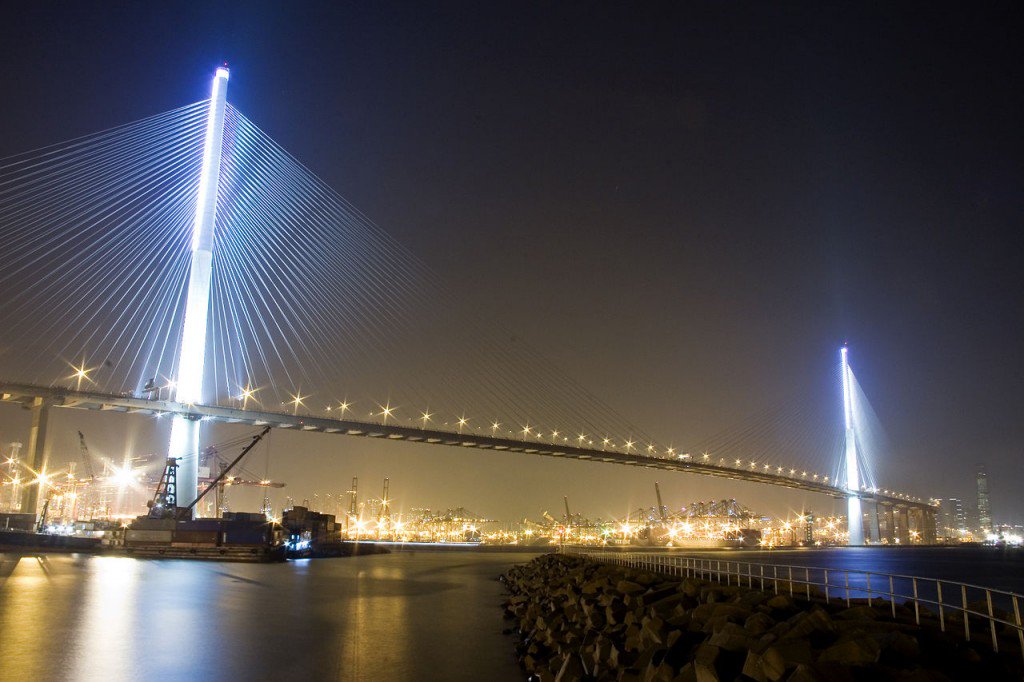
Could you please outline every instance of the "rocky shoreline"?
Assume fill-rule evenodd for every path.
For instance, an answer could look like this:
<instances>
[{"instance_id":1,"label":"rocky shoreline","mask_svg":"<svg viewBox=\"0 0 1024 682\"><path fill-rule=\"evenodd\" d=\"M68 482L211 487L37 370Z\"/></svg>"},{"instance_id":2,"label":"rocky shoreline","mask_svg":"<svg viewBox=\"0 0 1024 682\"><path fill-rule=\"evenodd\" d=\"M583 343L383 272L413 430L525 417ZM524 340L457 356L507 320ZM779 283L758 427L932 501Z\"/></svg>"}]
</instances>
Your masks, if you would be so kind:
<instances>
[{"instance_id":1,"label":"rocky shoreline","mask_svg":"<svg viewBox=\"0 0 1024 682\"><path fill-rule=\"evenodd\" d=\"M609 680L636 682L706 682L742 680L760 682L889 681L1024 680L1020 651L995 655L982 643L967 643L924 622L916 626L912 609L899 605L894 621L889 602L854 600L850 605L821 603L693 578L678 579L572 556L549 554L514 568L502 576L510 594L504 605L506 617L517 622L508 632L517 635L516 651L521 667L536 681Z\"/></svg>"}]
</instances>

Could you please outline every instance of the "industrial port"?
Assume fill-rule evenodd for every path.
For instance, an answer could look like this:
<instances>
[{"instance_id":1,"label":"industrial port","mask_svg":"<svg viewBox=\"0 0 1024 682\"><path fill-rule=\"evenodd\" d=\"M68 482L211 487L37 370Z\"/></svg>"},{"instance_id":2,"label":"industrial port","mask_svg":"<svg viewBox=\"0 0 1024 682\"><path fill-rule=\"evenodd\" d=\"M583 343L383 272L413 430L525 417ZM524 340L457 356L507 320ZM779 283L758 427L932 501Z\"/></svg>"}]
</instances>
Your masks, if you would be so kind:
<instances>
[{"instance_id":1,"label":"industrial port","mask_svg":"<svg viewBox=\"0 0 1024 682\"><path fill-rule=\"evenodd\" d=\"M655 484L650 507L637 507L617 518L589 518L572 510L568 496L553 511L540 510L536 518L499 521L458 506L439 511L415 506L397 510L388 477L377 491L367 492L355 476L344 493L312 496L301 500L285 497L279 510L274 509L270 492L287 487L285 483L259 477L243 465L246 454L267 434L263 431L206 448L200 469L201 493L187 504L177 497L177 462L168 458L158 478L144 460L116 462L90 453L85 435L79 432L79 457L56 471L32 471L18 459L20 443L9 444L3 463L0 493L0 545L55 551L91 551L143 557L186 558L240 561L271 561L302 557L344 556L402 546L543 548L558 545L620 546L655 546L685 548L757 548L833 546L847 544L845 518L804 512L787 519L772 518L731 499L696 501L677 508L664 504L659 484ZM231 509L231 491L240 487L263 489L259 510L241 511ZM43 511L36 517L18 512L24 487L38 486ZM919 541L920 533L910 529L910 542Z\"/></svg>"}]
</instances>

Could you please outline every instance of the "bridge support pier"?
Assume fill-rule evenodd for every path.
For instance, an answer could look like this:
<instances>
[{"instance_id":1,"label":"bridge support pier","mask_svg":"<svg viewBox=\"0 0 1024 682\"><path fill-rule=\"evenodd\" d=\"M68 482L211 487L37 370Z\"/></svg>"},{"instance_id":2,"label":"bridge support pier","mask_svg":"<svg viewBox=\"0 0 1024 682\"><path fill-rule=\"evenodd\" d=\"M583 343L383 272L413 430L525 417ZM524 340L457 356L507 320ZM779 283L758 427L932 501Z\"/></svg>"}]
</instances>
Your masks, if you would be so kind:
<instances>
[{"instance_id":1,"label":"bridge support pier","mask_svg":"<svg viewBox=\"0 0 1024 682\"><path fill-rule=\"evenodd\" d=\"M857 495L851 495L847 500L848 511L847 518L847 527L849 538L847 543L851 546L859 546L864 544L864 529L863 520L862 501Z\"/></svg>"},{"instance_id":2,"label":"bridge support pier","mask_svg":"<svg viewBox=\"0 0 1024 682\"><path fill-rule=\"evenodd\" d=\"M871 544L880 544L882 539L879 515L879 504L876 500L868 503L868 512L867 510L869 538Z\"/></svg>"},{"instance_id":3,"label":"bridge support pier","mask_svg":"<svg viewBox=\"0 0 1024 682\"><path fill-rule=\"evenodd\" d=\"M34 397L29 408L32 412L32 422L25 463L31 470L41 472L45 470L49 412L50 406L42 397ZM26 514L37 514L40 485L34 482L30 482L23 487L20 511Z\"/></svg>"},{"instance_id":4,"label":"bridge support pier","mask_svg":"<svg viewBox=\"0 0 1024 682\"><path fill-rule=\"evenodd\" d=\"M921 536L923 544L937 544L937 512L931 509L922 510L922 523Z\"/></svg>"},{"instance_id":5,"label":"bridge support pier","mask_svg":"<svg viewBox=\"0 0 1024 682\"><path fill-rule=\"evenodd\" d=\"M880 536L881 540L888 544L893 544L895 540L895 523L893 508L891 504L880 503L879 519L881 535Z\"/></svg>"},{"instance_id":6,"label":"bridge support pier","mask_svg":"<svg viewBox=\"0 0 1024 682\"><path fill-rule=\"evenodd\" d=\"M906 507L902 507L895 510L894 514L896 523L896 540L902 545L910 543L910 526L909 511Z\"/></svg>"}]
</instances>

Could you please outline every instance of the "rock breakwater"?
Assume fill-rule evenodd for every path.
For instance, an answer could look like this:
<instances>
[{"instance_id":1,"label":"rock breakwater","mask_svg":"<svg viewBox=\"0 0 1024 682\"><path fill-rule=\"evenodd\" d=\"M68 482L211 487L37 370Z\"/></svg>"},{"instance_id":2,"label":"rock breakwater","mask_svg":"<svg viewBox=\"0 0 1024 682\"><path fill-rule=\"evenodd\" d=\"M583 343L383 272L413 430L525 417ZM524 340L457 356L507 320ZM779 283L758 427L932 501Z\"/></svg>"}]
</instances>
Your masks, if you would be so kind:
<instances>
[{"instance_id":1,"label":"rock breakwater","mask_svg":"<svg viewBox=\"0 0 1024 682\"><path fill-rule=\"evenodd\" d=\"M828 605L794 599L788 595L714 583L694 578L679 579L577 557L550 554L512 569L502 577L510 594L504 606L506 617L515 621L517 659L534 681L551 682L574 680L616 680L626 682L708 682L741 680L761 682L892 681L992 680L1021 679L1020 652L1000 656L950 635L915 625L912 610L897 606L897 619L891 618L891 604Z\"/></svg>"}]
</instances>

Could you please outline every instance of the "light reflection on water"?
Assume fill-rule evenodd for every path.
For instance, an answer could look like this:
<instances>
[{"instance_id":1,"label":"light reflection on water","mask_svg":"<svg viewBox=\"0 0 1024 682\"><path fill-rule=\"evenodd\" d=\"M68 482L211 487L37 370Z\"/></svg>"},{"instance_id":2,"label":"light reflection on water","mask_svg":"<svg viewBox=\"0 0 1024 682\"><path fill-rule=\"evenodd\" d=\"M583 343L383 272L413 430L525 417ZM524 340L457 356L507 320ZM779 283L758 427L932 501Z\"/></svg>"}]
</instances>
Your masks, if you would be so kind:
<instances>
[{"instance_id":1,"label":"light reflection on water","mask_svg":"<svg viewBox=\"0 0 1024 682\"><path fill-rule=\"evenodd\" d=\"M418 552L344 559L308 560L276 565L224 564L167 560L149 561L124 558L51 555L38 558L0 555L0 641L3 651L0 680L200 680L308 679L313 680L521 680L500 610L502 588L495 578L514 563L527 561L532 555L496 553Z\"/></svg>"}]
</instances>

